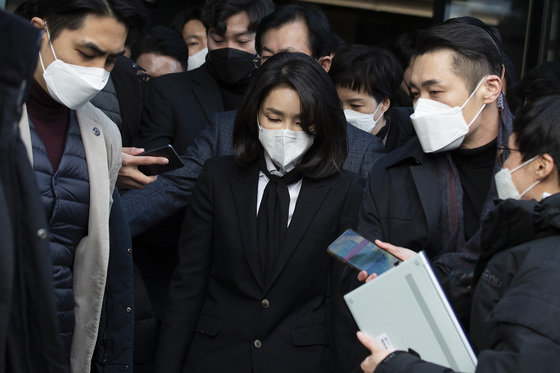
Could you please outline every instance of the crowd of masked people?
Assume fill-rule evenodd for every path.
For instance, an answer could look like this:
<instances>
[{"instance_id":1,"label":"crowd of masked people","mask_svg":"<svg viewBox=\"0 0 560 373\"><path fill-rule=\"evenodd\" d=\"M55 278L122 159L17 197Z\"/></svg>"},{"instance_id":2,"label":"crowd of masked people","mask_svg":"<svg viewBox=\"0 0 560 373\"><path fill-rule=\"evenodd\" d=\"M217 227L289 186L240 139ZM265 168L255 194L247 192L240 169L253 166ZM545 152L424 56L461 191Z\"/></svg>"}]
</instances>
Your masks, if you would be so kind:
<instances>
[{"instance_id":1,"label":"crowd of masked people","mask_svg":"<svg viewBox=\"0 0 560 373\"><path fill-rule=\"evenodd\" d=\"M147 13L141 2L126 0L28 0L12 14L1 12L0 115L0 372L8 372L310 372L452 372L407 351L388 351L358 329L342 296L366 281L374 281L375 274L356 271L327 255L327 246L349 228L403 260L424 250L478 358L477 372L560 372L560 270L560 63L554 60L537 67L518 80L498 30L473 17L452 18L437 26L404 34L383 46L349 45L333 32L321 8L307 3L274 4L272 0L210 0L177 14L170 26L147 27ZM157 175L141 170L166 166L170 159L141 153L171 144L184 165Z\"/></svg>"}]
</instances>

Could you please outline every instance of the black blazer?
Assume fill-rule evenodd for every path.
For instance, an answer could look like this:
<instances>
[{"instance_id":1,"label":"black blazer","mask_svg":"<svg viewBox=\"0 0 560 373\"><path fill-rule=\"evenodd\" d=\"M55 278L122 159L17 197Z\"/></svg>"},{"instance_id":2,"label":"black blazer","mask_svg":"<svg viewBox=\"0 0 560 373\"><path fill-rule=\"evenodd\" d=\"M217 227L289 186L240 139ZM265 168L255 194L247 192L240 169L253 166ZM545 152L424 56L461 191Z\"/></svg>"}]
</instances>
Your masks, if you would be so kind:
<instances>
[{"instance_id":1,"label":"black blazer","mask_svg":"<svg viewBox=\"0 0 560 373\"><path fill-rule=\"evenodd\" d=\"M349 172L319 181L304 180L284 244L279 254L271 280L267 285L263 283L258 258L256 238L256 206L259 171L255 165L245 168L238 168L231 157L214 158L207 162L197 184L185 219L179 251L180 263L175 272L170 291L169 303L162 327L155 372L179 372L331 372L333 361L332 354L337 351L337 344L354 343L333 336L334 326L340 318L332 316L343 312L330 306L341 304L338 289L341 264L326 254L326 247L345 229L355 226L363 187L358 177Z\"/></svg>"},{"instance_id":2,"label":"black blazer","mask_svg":"<svg viewBox=\"0 0 560 373\"><path fill-rule=\"evenodd\" d=\"M191 71L164 75L160 77L151 79L148 84L142 120L135 144L147 149L151 149L169 144L173 145L178 153L182 154L204 127L209 124L215 112L223 111L223 104L218 84L208 71L205 65Z\"/></svg>"}]
</instances>

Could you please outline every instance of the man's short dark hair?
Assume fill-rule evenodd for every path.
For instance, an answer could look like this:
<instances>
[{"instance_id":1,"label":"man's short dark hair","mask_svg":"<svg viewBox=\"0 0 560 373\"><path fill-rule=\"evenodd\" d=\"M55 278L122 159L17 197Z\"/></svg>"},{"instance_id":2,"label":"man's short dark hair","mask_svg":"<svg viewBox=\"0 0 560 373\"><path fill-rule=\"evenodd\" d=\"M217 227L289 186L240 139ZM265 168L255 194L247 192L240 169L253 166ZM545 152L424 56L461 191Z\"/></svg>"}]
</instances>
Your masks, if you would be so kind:
<instances>
[{"instance_id":1,"label":"man's short dark hair","mask_svg":"<svg viewBox=\"0 0 560 373\"><path fill-rule=\"evenodd\" d=\"M528 160L535 156L547 153L552 157L557 168L560 170L560 120L560 95L546 96L540 97L530 102L519 110L513 122L513 132L516 136L516 144L522 156L523 161Z\"/></svg>"},{"instance_id":2,"label":"man's short dark hair","mask_svg":"<svg viewBox=\"0 0 560 373\"><path fill-rule=\"evenodd\" d=\"M502 61L501 52L495 41L487 31L478 26L462 22L448 22L448 23L430 28L421 32L417 39L415 56L446 49L454 51L453 60L453 69L458 76L462 77L469 88L473 90L484 76L490 74L501 76L502 66Z\"/></svg>"},{"instance_id":3,"label":"man's short dark hair","mask_svg":"<svg viewBox=\"0 0 560 373\"><path fill-rule=\"evenodd\" d=\"M181 35L172 29L164 26L155 26L132 50L131 58L135 61L137 60L139 56L145 53L152 53L171 57L177 60L186 72L187 67L188 55L188 48Z\"/></svg>"},{"instance_id":4,"label":"man's short dark hair","mask_svg":"<svg viewBox=\"0 0 560 373\"><path fill-rule=\"evenodd\" d=\"M188 8L180 12L175 16L170 24L170 27L182 35L183 29L186 23L192 20L198 20L202 22L202 15L201 17L202 12L201 8L197 7L188 7Z\"/></svg>"},{"instance_id":5,"label":"man's short dark hair","mask_svg":"<svg viewBox=\"0 0 560 373\"><path fill-rule=\"evenodd\" d=\"M272 0L208 0L205 4L202 10L202 21L207 29L221 35L225 34L226 30L226 22L228 18L245 10L249 18L249 24L248 31L255 32L259 24L263 18L274 10L274 4Z\"/></svg>"},{"instance_id":6,"label":"man's short dark hair","mask_svg":"<svg viewBox=\"0 0 560 373\"><path fill-rule=\"evenodd\" d=\"M263 155L263 148L258 138L257 116L263 101L274 88L287 86L297 91L301 104L301 127L306 133L314 136L314 142L312 146L306 153L301 163L297 166L303 176L314 179L324 178L341 172L347 153L346 121L335 88L326 72L313 58L302 53L280 53L273 56L256 71L247 90L235 120L233 135L233 146L236 162L241 165L248 165Z\"/></svg>"},{"instance_id":7,"label":"man's short dark hair","mask_svg":"<svg viewBox=\"0 0 560 373\"><path fill-rule=\"evenodd\" d=\"M338 52L333 59L329 74L335 85L355 91L361 91L365 92L374 98L379 103L386 98L392 100L401 83L403 75L403 71L396 57L389 51L380 47L371 47L363 45L352 45Z\"/></svg>"},{"instance_id":8,"label":"man's short dark hair","mask_svg":"<svg viewBox=\"0 0 560 373\"><path fill-rule=\"evenodd\" d=\"M332 32L329 21L321 9L315 5L294 3L285 5L280 7L263 19L258 28L255 43L257 53L261 54L262 50L262 39L264 34L269 30L279 28L287 24L297 22L301 22L306 25L308 32L308 43L313 57L317 59L331 54L335 46L335 38Z\"/></svg>"},{"instance_id":9,"label":"man's short dark hair","mask_svg":"<svg viewBox=\"0 0 560 373\"><path fill-rule=\"evenodd\" d=\"M141 5L135 0L36 0L36 12L33 16L41 17L47 21L51 39L54 40L63 29L77 30L81 27L86 16L92 14L100 16L112 16L125 25L129 31L132 29L143 28L146 22L146 18L141 9Z\"/></svg>"}]
</instances>

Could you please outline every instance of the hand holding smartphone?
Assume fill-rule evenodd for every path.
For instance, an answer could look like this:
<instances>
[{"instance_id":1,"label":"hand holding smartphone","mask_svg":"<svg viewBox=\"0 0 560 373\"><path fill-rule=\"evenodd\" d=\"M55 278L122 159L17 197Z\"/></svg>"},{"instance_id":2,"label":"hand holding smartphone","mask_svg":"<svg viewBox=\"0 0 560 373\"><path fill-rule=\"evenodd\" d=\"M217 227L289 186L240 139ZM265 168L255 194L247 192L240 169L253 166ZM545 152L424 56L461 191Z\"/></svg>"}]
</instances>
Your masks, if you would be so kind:
<instances>
[{"instance_id":1,"label":"hand holding smartphone","mask_svg":"<svg viewBox=\"0 0 560 373\"><path fill-rule=\"evenodd\" d=\"M171 144L170 144L154 149L146 151L137 155L138 156L144 156L163 157L167 158L169 162L163 165L161 164L141 165L137 167L141 172L148 176L156 175L182 167L184 164L176 152Z\"/></svg>"},{"instance_id":2,"label":"hand holding smartphone","mask_svg":"<svg viewBox=\"0 0 560 373\"><path fill-rule=\"evenodd\" d=\"M379 275L396 266L401 262L401 260L369 241L352 230L348 229L334 241L327 249L328 253L334 256L338 259L356 269L365 271L369 274L375 274Z\"/></svg>"}]
</instances>

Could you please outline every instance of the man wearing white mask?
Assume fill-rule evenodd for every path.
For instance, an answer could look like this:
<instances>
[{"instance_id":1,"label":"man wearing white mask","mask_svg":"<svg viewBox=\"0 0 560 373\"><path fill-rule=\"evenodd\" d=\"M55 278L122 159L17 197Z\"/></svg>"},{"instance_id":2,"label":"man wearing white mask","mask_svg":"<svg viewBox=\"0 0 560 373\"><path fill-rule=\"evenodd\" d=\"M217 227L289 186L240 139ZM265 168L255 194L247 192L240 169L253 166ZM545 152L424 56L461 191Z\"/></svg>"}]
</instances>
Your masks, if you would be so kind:
<instances>
[{"instance_id":1,"label":"man wearing white mask","mask_svg":"<svg viewBox=\"0 0 560 373\"><path fill-rule=\"evenodd\" d=\"M360 216L359 232L370 240L379 240L416 251L424 250L431 260L452 302L462 299L460 291L468 289L470 272L479 257L480 221L490 209L492 200L497 197L494 175L500 168L496 161L496 147L506 145L511 129L511 114L506 107L499 107L498 101L501 91L501 58L499 49L489 34L479 27L457 23L450 23L428 29L419 36L416 55L413 60L409 86L414 99L414 112L411 119L418 137L378 162L372 170ZM455 303L456 311L468 313L468 306ZM460 283L448 282L451 278L465 281Z\"/></svg>"},{"instance_id":2,"label":"man wearing white mask","mask_svg":"<svg viewBox=\"0 0 560 373\"><path fill-rule=\"evenodd\" d=\"M100 111L88 102L105 86L116 58L123 53L128 28L142 25L142 17L131 2L122 0L96 1L40 0L30 23L43 31L38 62L30 92L20 124L20 132L35 174L48 224L48 230L37 233L49 239L49 252L52 260L55 303L59 328L66 354L65 359L72 372L89 372L97 339L106 284L110 242L109 223L113 191L121 162L121 139L118 128Z\"/></svg>"}]
</instances>

